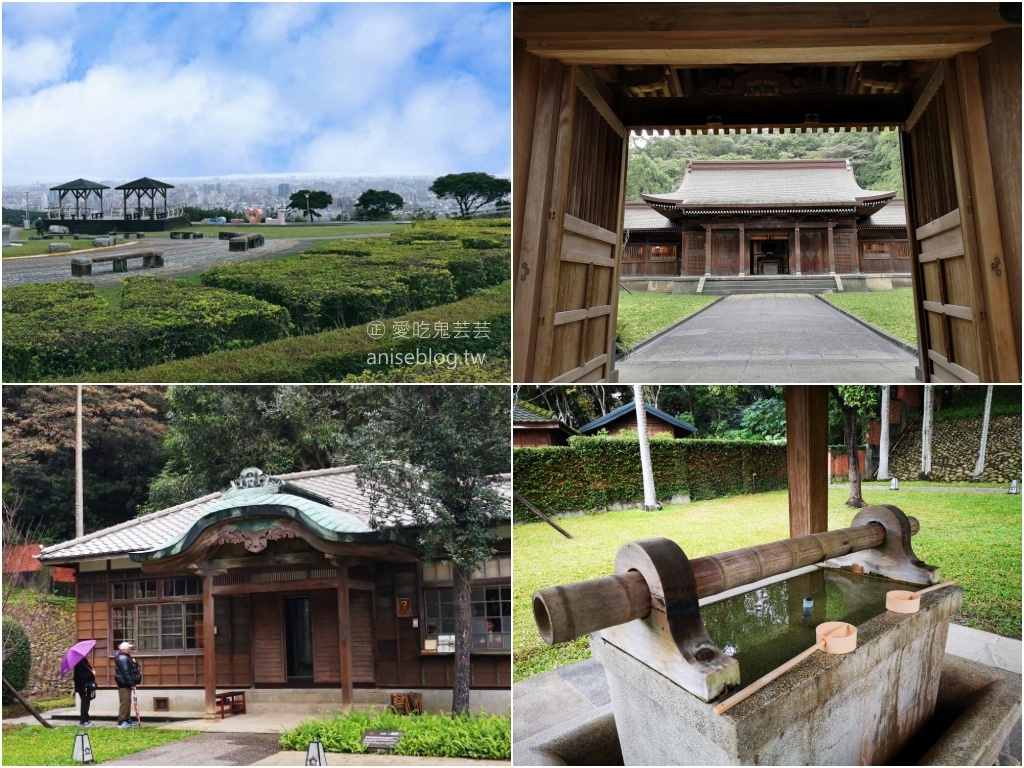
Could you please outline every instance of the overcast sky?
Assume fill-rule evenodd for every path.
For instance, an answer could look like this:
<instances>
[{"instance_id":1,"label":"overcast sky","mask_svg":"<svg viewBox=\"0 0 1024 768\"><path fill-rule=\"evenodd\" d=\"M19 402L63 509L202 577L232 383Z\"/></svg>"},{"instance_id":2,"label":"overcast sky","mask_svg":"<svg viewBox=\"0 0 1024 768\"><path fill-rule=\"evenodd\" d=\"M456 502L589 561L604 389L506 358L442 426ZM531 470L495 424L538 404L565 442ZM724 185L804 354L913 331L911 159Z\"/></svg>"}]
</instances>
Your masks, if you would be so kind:
<instances>
[{"instance_id":1,"label":"overcast sky","mask_svg":"<svg viewBox=\"0 0 1024 768\"><path fill-rule=\"evenodd\" d=\"M6 184L150 176L154 178L289 172L334 175L430 175L468 171L510 175L510 13L508 4L263 3L245 4L179 3L68 4L4 2L3 13L3 179Z\"/></svg>"}]
</instances>

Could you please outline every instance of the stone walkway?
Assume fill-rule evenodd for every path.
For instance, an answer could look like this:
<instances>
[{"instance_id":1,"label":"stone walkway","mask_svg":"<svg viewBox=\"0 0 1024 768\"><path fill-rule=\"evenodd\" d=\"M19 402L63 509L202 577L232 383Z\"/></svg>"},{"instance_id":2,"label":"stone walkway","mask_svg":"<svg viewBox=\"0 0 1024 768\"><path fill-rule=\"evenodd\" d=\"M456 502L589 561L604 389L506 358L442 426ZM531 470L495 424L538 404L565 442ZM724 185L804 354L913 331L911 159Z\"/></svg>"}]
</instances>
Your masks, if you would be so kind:
<instances>
[{"instance_id":1,"label":"stone walkway","mask_svg":"<svg viewBox=\"0 0 1024 768\"><path fill-rule=\"evenodd\" d=\"M198 735L104 762L105 765L229 766L258 764L263 760L279 753L278 735L253 733L203 733Z\"/></svg>"},{"instance_id":2,"label":"stone walkway","mask_svg":"<svg viewBox=\"0 0 1024 768\"><path fill-rule=\"evenodd\" d=\"M145 250L163 250L165 267L145 270L138 259L129 262L129 272L114 274L110 263L94 265L93 275L87 278L71 278L71 259L80 255L97 254L101 251L76 252L51 256L35 256L8 258L2 261L2 286L65 280L90 282L99 286L118 285L124 278L143 274L169 276L198 273L216 265L240 263L271 258L303 250L316 240L363 239L373 237L386 237L386 234L367 234L297 239L267 239L264 246L245 252L228 252L228 242L205 237L201 240L172 240L161 238L150 238L104 250L102 255Z\"/></svg>"},{"instance_id":3,"label":"stone walkway","mask_svg":"<svg viewBox=\"0 0 1024 768\"><path fill-rule=\"evenodd\" d=\"M728 296L615 363L620 383L865 383L916 383L915 369L917 357L875 333L811 295L781 293Z\"/></svg>"}]
</instances>

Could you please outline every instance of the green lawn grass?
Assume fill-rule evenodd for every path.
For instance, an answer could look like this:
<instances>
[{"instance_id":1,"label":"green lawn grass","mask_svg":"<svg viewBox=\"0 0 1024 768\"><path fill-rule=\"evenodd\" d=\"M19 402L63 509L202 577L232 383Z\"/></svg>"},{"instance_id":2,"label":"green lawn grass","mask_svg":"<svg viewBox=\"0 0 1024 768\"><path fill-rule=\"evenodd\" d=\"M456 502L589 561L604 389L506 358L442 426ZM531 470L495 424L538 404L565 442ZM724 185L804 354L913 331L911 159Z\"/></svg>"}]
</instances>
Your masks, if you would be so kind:
<instances>
[{"instance_id":1,"label":"green lawn grass","mask_svg":"<svg viewBox=\"0 0 1024 768\"><path fill-rule=\"evenodd\" d=\"M217 238L220 231L236 231L243 234L262 233L266 239L293 239L329 237L352 235L376 234L385 235L407 229L410 225L406 223L392 222L375 223L329 224L322 225L294 224L283 226L261 224L261 225L238 224L202 225L187 227L188 231L204 233L204 238ZM153 238L169 239L170 231L146 233L146 239Z\"/></svg>"},{"instance_id":2,"label":"green lawn grass","mask_svg":"<svg viewBox=\"0 0 1024 768\"><path fill-rule=\"evenodd\" d=\"M788 538L788 503L786 491L714 499L683 505L671 505L655 513L627 510L559 521L575 538L567 540L545 523L517 524L513 538L515 570L513 605L514 639L514 681L590 657L586 638L550 647L540 639L532 619L531 596L536 589L613 574L614 553L627 541L662 535L679 543L690 558ZM891 503L919 520L922 528L914 540L914 552L927 563L941 567L942 578L954 581L965 589L963 609L954 618L958 623L1016 638L1021 637L1021 497L998 494L977 494L901 491L895 494L882 489L864 488L864 498L870 504ZM856 511L844 506L848 492L838 488L829 491L829 528L848 527Z\"/></svg>"},{"instance_id":3,"label":"green lawn grass","mask_svg":"<svg viewBox=\"0 0 1024 768\"><path fill-rule=\"evenodd\" d=\"M619 296L617 328L619 341L626 346L631 346L658 331L669 326L713 302L716 297L691 295L638 292L630 294L620 290Z\"/></svg>"},{"instance_id":4,"label":"green lawn grass","mask_svg":"<svg viewBox=\"0 0 1024 768\"><path fill-rule=\"evenodd\" d=\"M900 288L886 291L862 292L835 294L827 294L822 297L831 304L848 312L868 322L913 346L917 347L917 335L912 288Z\"/></svg>"},{"instance_id":5,"label":"green lawn grass","mask_svg":"<svg viewBox=\"0 0 1024 768\"><path fill-rule=\"evenodd\" d=\"M60 726L49 730L38 725L26 726L4 727L2 738L2 765L44 766L70 765L75 735L81 730L76 726ZM131 729L99 728L90 729L89 734L95 760L99 763L196 735L198 731L188 730L163 730L145 727Z\"/></svg>"},{"instance_id":6,"label":"green lawn grass","mask_svg":"<svg viewBox=\"0 0 1024 768\"><path fill-rule=\"evenodd\" d=\"M62 239L29 241L26 239L21 247L11 246L2 247L2 255L3 259L21 256L35 256L49 253L49 244L63 242L70 246L72 251L76 251L95 248L92 243L93 236L77 240L72 239L70 235ZM119 241L118 248L123 241ZM53 254L58 256L63 254Z\"/></svg>"}]
</instances>

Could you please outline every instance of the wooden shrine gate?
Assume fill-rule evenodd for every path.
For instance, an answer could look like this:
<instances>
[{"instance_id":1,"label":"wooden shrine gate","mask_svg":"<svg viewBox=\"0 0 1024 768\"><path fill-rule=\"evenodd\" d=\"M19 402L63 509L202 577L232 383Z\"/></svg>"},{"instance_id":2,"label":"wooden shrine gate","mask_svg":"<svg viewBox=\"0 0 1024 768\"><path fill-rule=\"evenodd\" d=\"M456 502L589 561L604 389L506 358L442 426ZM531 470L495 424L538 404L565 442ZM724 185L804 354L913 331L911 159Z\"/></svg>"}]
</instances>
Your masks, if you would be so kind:
<instances>
[{"instance_id":1,"label":"wooden shrine gate","mask_svg":"<svg viewBox=\"0 0 1024 768\"><path fill-rule=\"evenodd\" d=\"M555 2L514 7L514 381L526 382L613 381L627 131L727 131L897 128L901 131L912 273L921 353L919 375L924 381L1019 382L1021 377L1021 38L1019 10L995 3L816 4L704 3L611 3L595 6ZM688 274L706 268L706 238L695 232L686 243L683 258ZM835 232L836 270L849 269L858 243L843 232ZM751 68L761 91L735 90L735 77L720 74L729 67ZM809 246L810 272L826 272ZM804 66L799 83L786 73Z\"/></svg>"}]
</instances>

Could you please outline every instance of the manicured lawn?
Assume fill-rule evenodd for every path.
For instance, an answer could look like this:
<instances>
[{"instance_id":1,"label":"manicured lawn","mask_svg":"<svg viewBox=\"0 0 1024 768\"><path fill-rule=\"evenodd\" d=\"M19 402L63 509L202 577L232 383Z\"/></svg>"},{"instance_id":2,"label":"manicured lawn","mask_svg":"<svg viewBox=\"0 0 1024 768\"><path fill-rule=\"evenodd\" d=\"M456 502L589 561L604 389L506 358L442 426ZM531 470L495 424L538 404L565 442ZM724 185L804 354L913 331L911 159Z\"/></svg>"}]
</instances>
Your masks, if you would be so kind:
<instances>
[{"instance_id":1,"label":"manicured lawn","mask_svg":"<svg viewBox=\"0 0 1024 768\"><path fill-rule=\"evenodd\" d=\"M3 765L47 766L72 764L71 758L75 735L81 730L76 726L60 726L49 730L38 725L27 726L4 727L2 739ZM161 730L153 728L143 727L133 729L99 728L88 729L95 760L99 763L196 735L198 731L184 730Z\"/></svg>"},{"instance_id":2,"label":"manicured lawn","mask_svg":"<svg viewBox=\"0 0 1024 768\"><path fill-rule=\"evenodd\" d=\"M365 753L366 749L360 742L367 729L402 731L402 736L394 750L396 755L501 760L509 760L511 753L511 717L487 714L455 717L442 714L427 714L416 716L401 715L386 711L378 712L356 711L328 719L312 719L281 735L280 743L281 749L305 752L311 740L322 740L326 752Z\"/></svg>"},{"instance_id":3,"label":"manicured lawn","mask_svg":"<svg viewBox=\"0 0 1024 768\"><path fill-rule=\"evenodd\" d=\"M612 574L615 552L627 541L662 535L679 543L690 558L788 538L788 504L786 492L772 492L670 506L655 513L627 510L559 521L575 538L567 540L543 522L516 526L513 538L515 570L513 605L514 637L514 681L590 657L586 638L549 648L538 636L532 617L532 592L541 588ZM914 539L914 552L928 564L940 566L942 579L954 581L965 589L963 609L953 619L962 624L1020 639L1021 633L1021 497L1005 495L901 491L895 493L879 488L865 488L864 497L869 504L894 504L920 521L922 529ZM829 528L848 527L856 511L844 506L848 492L837 488L829 491Z\"/></svg>"},{"instance_id":4,"label":"manicured lawn","mask_svg":"<svg viewBox=\"0 0 1024 768\"><path fill-rule=\"evenodd\" d=\"M268 225L230 224L193 226L185 228L189 231L204 233L204 238L217 238L220 231L236 231L240 233L262 233L266 239L296 239L316 237L332 237L348 235L378 234L385 235L406 229L411 225L405 223L391 222L389 223L368 223L312 225L294 224L284 226ZM170 238L170 231L146 233L146 238Z\"/></svg>"},{"instance_id":5,"label":"manicured lawn","mask_svg":"<svg viewBox=\"0 0 1024 768\"><path fill-rule=\"evenodd\" d=\"M617 329L619 341L626 346L631 346L654 333L669 326L713 302L716 297L706 296L633 292L632 294L620 291L619 296Z\"/></svg>"},{"instance_id":6,"label":"manicured lawn","mask_svg":"<svg viewBox=\"0 0 1024 768\"><path fill-rule=\"evenodd\" d=\"M898 338L916 347L917 343L917 333L913 302L912 288L900 288L886 291L828 294L822 297L832 304L876 326Z\"/></svg>"},{"instance_id":7,"label":"manicured lawn","mask_svg":"<svg viewBox=\"0 0 1024 768\"><path fill-rule=\"evenodd\" d=\"M68 236L63 239L29 241L26 239L21 247L9 246L2 248L2 258L48 254L50 243L64 243L70 246L72 251L76 251L95 248L92 243L92 237L75 240ZM119 241L117 248L124 242Z\"/></svg>"}]
</instances>

